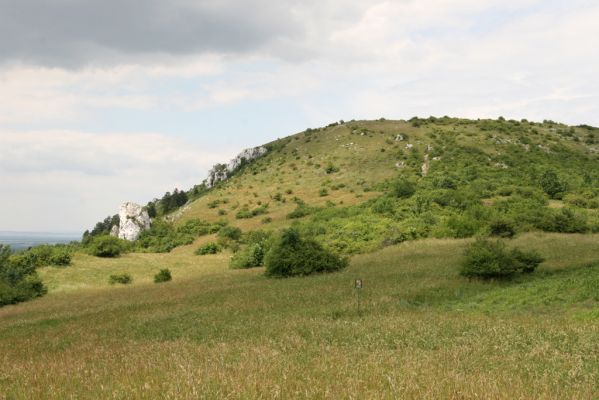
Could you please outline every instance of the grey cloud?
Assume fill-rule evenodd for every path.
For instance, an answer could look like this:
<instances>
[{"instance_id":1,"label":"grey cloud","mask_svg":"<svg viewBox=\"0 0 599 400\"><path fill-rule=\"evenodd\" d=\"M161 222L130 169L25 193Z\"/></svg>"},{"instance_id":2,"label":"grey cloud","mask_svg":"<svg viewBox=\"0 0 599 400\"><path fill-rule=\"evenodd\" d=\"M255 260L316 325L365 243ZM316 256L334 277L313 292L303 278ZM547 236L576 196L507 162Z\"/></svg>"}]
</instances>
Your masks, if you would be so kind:
<instances>
[{"instance_id":1,"label":"grey cloud","mask_svg":"<svg viewBox=\"0 0 599 400\"><path fill-rule=\"evenodd\" d=\"M225 53L241 53L254 51L271 43L291 41L302 34L302 22L294 10L292 1L199 0L89 0L0 0L0 62L17 61L49 66L74 67L89 64L117 63L128 57L160 54L175 55L199 54L204 52Z\"/></svg>"}]
</instances>

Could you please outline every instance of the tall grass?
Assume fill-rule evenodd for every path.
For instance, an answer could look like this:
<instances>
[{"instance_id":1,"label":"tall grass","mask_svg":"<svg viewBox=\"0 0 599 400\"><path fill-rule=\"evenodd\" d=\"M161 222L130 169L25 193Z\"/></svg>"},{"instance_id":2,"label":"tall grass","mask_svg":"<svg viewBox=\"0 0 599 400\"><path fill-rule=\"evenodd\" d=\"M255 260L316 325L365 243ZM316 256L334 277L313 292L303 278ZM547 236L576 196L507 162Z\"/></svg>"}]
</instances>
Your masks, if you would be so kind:
<instances>
[{"instance_id":1,"label":"tall grass","mask_svg":"<svg viewBox=\"0 0 599 400\"><path fill-rule=\"evenodd\" d=\"M409 242L373 253L355 256L347 270L333 274L277 280L264 278L262 269L228 270L225 254L200 257L193 255L195 245L176 250L172 265L173 283L157 286L150 282L164 255L129 255L92 266L75 257L70 278L81 272L80 289L68 290L60 280L66 276L50 275L53 291L46 298L0 309L0 398L330 398L472 398L507 399L521 398L594 399L599 391L599 305L594 284L599 277L598 235L526 234L508 242L523 248L535 248L548 259L535 273L512 282L480 282L459 277L459 266L467 240L426 240ZM105 288L105 280L82 277L109 274L113 268L133 274L134 282L130 287ZM363 278L362 312L358 313L353 279Z\"/></svg>"}]
</instances>

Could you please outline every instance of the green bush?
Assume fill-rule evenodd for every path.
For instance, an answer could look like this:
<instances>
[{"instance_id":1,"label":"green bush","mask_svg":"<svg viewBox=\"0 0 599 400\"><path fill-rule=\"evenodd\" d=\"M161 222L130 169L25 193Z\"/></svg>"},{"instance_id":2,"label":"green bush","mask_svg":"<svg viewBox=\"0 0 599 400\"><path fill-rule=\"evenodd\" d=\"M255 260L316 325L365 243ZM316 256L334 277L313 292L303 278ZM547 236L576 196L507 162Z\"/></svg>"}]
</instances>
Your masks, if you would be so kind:
<instances>
[{"instance_id":1,"label":"green bush","mask_svg":"<svg viewBox=\"0 0 599 400\"><path fill-rule=\"evenodd\" d=\"M35 271L35 257L30 254L23 254L13 255L10 247L0 244L0 307L6 305L20 302L44 295L48 291Z\"/></svg>"},{"instance_id":2,"label":"green bush","mask_svg":"<svg viewBox=\"0 0 599 400\"><path fill-rule=\"evenodd\" d=\"M229 248L235 250L239 248L239 241L242 235L242 231L237 227L225 226L218 231L217 238L217 242L221 247L225 248Z\"/></svg>"},{"instance_id":3,"label":"green bush","mask_svg":"<svg viewBox=\"0 0 599 400\"><path fill-rule=\"evenodd\" d=\"M230 240L237 241L241 238L242 232L240 228L229 226L225 226L219 230L217 235L219 239L222 238L228 239Z\"/></svg>"},{"instance_id":4,"label":"green bush","mask_svg":"<svg viewBox=\"0 0 599 400\"><path fill-rule=\"evenodd\" d=\"M536 227L545 231L565 233L583 233L588 231L589 227L587 223L587 218L586 214L576 212L568 208L561 208L563 209L556 210L550 209L545 211L536 223Z\"/></svg>"},{"instance_id":5,"label":"green bush","mask_svg":"<svg viewBox=\"0 0 599 400\"><path fill-rule=\"evenodd\" d=\"M567 189L567 187L565 183L559 179L555 171L551 170L547 170L540 176L539 183L541 187L551 198L556 199L561 199Z\"/></svg>"},{"instance_id":6,"label":"green bush","mask_svg":"<svg viewBox=\"0 0 599 400\"><path fill-rule=\"evenodd\" d=\"M302 238L298 230L292 228L281 231L282 232L266 255L264 261L267 276L276 277L303 276L316 273L337 271L347 266L347 260L341 258L325 249L313 240Z\"/></svg>"},{"instance_id":7,"label":"green bush","mask_svg":"<svg viewBox=\"0 0 599 400\"><path fill-rule=\"evenodd\" d=\"M118 283L121 284L128 284L132 283L133 280L130 274L126 273L121 273L123 274L116 274L110 275L109 280L109 284L113 285Z\"/></svg>"},{"instance_id":8,"label":"green bush","mask_svg":"<svg viewBox=\"0 0 599 400\"><path fill-rule=\"evenodd\" d=\"M516 233L516 228L514 222L508 219L504 218L497 218L490 221L489 226L489 231L490 235L505 238L512 238Z\"/></svg>"},{"instance_id":9,"label":"green bush","mask_svg":"<svg viewBox=\"0 0 599 400\"><path fill-rule=\"evenodd\" d=\"M264 246L259 243L254 243L235 253L231 259L230 267L234 269L243 269L257 267L262 266L265 253Z\"/></svg>"},{"instance_id":10,"label":"green bush","mask_svg":"<svg viewBox=\"0 0 599 400\"><path fill-rule=\"evenodd\" d=\"M392 187L392 191L393 195L399 198L408 198L412 196L416 191L416 186L411 182L406 179L399 179L393 183Z\"/></svg>"},{"instance_id":11,"label":"green bush","mask_svg":"<svg viewBox=\"0 0 599 400\"><path fill-rule=\"evenodd\" d=\"M154 282L157 283L167 282L172 280L172 276L170 270L168 269L161 269L154 277Z\"/></svg>"},{"instance_id":12,"label":"green bush","mask_svg":"<svg viewBox=\"0 0 599 400\"><path fill-rule=\"evenodd\" d=\"M217 243L211 242L202 246L195 251L195 255L200 255L215 254L221 251L221 248Z\"/></svg>"},{"instance_id":13,"label":"green bush","mask_svg":"<svg viewBox=\"0 0 599 400\"><path fill-rule=\"evenodd\" d=\"M93 238L89 246L89 252L93 255L99 257L104 257L108 258L117 257L125 250L127 244L122 240L112 236L106 235L101 236L97 236Z\"/></svg>"},{"instance_id":14,"label":"green bush","mask_svg":"<svg viewBox=\"0 0 599 400\"><path fill-rule=\"evenodd\" d=\"M496 278L500 279L511 278L517 273L528 273L533 272L543 259L537 252L525 252L516 248L508 251L501 241L491 241L479 239L466 248L465 257L460 274L467 277L474 278L489 279Z\"/></svg>"},{"instance_id":15,"label":"green bush","mask_svg":"<svg viewBox=\"0 0 599 400\"><path fill-rule=\"evenodd\" d=\"M298 204L296 208L288 214L287 213L287 218L290 219L295 219L304 217L311 214L315 211L315 209L306 205L303 203L299 204Z\"/></svg>"},{"instance_id":16,"label":"green bush","mask_svg":"<svg viewBox=\"0 0 599 400\"><path fill-rule=\"evenodd\" d=\"M65 249L56 249L51 256L49 261L51 265L58 266L66 266L70 265L72 257L71 256L70 252Z\"/></svg>"}]
</instances>

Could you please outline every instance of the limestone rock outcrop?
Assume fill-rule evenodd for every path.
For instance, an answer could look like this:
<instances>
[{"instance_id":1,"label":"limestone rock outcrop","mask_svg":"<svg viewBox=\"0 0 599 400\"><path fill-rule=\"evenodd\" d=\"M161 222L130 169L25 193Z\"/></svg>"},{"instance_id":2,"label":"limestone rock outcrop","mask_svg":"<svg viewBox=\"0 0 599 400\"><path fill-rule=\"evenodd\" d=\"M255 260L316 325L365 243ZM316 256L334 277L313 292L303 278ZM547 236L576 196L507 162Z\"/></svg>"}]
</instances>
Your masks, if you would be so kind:
<instances>
[{"instance_id":1,"label":"limestone rock outcrop","mask_svg":"<svg viewBox=\"0 0 599 400\"><path fill-rule=\"evenodd\" d=\"M111 235L116 236L124 240L133 241L137 240L143 231L150 228L151 219L150 218L147 211L141 206L135 203L129 202L123 203L120 208L119 215L120 222L118 227L114 226L111 231Z\"/></svg>"},{"instance_id":2,"label":"limestone rock outcrop","mask_svg":"<svg viewBox=\"0 0 599 400\"><path fill-rule=\"evenodd\" d=\"M206 187L211 188L217 183L225 180L236 170L245 164L267 153L268 150L264 147L260 146L260 147L245 149L234 158L227 164L216 164L208 173L208 177L205 181Z\"/></svg>"}]
</instances>

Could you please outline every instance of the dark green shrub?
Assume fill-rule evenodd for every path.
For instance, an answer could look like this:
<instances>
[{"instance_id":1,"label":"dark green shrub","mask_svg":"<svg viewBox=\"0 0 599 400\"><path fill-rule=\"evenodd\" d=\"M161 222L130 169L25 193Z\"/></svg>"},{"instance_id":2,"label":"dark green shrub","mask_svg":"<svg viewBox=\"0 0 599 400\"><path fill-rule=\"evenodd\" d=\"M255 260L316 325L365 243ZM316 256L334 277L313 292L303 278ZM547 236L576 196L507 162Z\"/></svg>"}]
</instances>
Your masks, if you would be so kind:
<instances>
[{"instance_id":1,"label":"dark green shrub","mask_svg":"<svg viewBox=\"0 0 599 400\"><path fill-rule=\"evenodd\" d=\"M121 273L123 274L116 274L110 275L109 280L109 284L113 285L118 283L121 284L128 284L132 283L133 280L130 274L126 273Z\"/></svg>"},{"instance_id":2,"label":"dark green shrub","mask_svg":"<svg viewBox=\"0 0 599 400\"><path fill-rule=\"evenodd\" d=\"M217 243L211 242L202 246L195 251L195 255L200 255L215 254L221 251L220 247Z\"/></svg>"},{"instance_id":3,"label":"dark green shrub","mask_svg":"<svg viewBox=\"0 0 599 400\"><path fill-rule=\"evenodd\" d=\"M301 203L292 211L288 214L287 213L287 218L290 219L295 219L304 217L311 214L315 211L315 209L306 205L303 203Z\"/></svg>"},{"instance_id":4,"label":"dark green shrub","mask_svg":"<svg viewBox=\"0 0 599 400\"><path fill-rule=\"evenodd\" d=\"M497 218L492 220L489 224L489 231L490 235L505 238L512 238L516 233L516 228L514 222L508 219L504 218Z\"/></svg>"},{"instance_id":5,"label":"dark green shrub","mask_svg":"<svg viewBox=\"0 0 599 400\"><path fill-rule=\"evenodd\" d=\"M465 254L465 258L462 265L461 274L465 277L487 279L496 278L501 279L510 278L517 273L529 273L535 270L538 265L544 260L537 252L525 252L516 248L510 251L506 249L505 245L499 241L491 241L479 239L466 248Z\"/></svg>"},{"instance_id":6,"label":"dark green shrub","mask_svg":"<svg viewBox=\"0 0 599 400\"><path fill-rule=\"evenodd\" d=\"M328 190L324 187L319 190L319 196L323 197L328 195Z\"/></svg>"},{"instance_id":7,"label":"dark green shrub","mask_svg":"<svg viewBox=\"0 0 599 400\"><path fill-rule=\"evenodd\" d=\"M172 280L172 276L170 270L168 269L161 269L154 277L154 282L157 283L167 282Z\"/></svg>"},{"instance_id":8,"label":"dark green shrub","mask_svg":"<svg viewBox=\"0 0 599 400\"><path fill-rule=\"evenodd\" d=\"M339 171L339 168L335 166L331 163L328 163L325 169L325 171L328 175L329 174L335 173Z\"/></svg>"},{"instance_id":9,"label":"dark green shrub","mask_svg":"<svg viewBox=\"0 0 599 400\"><path fill-rule=\"evenodd\" d=\"M274 277L305 276L316 273L337 271L347 266L348 262L334 254L326 250L316 242L312 240L302 238L296 229L292 228L282 231L268 252L265 257L264 263L266 267L266 275Z\"/></svg>"},{"instance_id":10,"label":"dark green shrub","mask_svg":"<svg viewBox=\"0 0 599 400\"><path fill-rule=\"evenodd\" d=\"M555 172L551 170L547 170L540 176L539 183L541 187L551 198L556 199L561 199L567 189L566 184L560 180Z\"/></svg>"},{"instance_id":11,"label":"dark green shrub","mask_svg":"<svg viewBox=\"0 0 599 400\"><path fill-rule=\"evenodd\" d=\"M408 198L412 196L416 191L416 186L411 182L405 179L399 179L393 183L392 187L392 191L393 195L399 198Z\"/></svg>"},{"instance_id":12,"label":"dark green shrub","mask_svg":"<svg viewBox=\"0 0 599 400\"><path fill-rule=\"evenodd\" d=\"M237 227L225 226L218 231L217 238L217 242L220 246L224 248L228 248L235 251L239 248L239 241L242 235L242 231Z\"/></svg>"},{"instance_id":13,"label":"dark green shrub","mask_svg":"<svg viewBox=\"0 0 599 400\"><path fill-rule=\"evenodd\" d=\"M576 212L568 208L561 208L563 209L556 210L550 209L545 211L541 217L536 223L536 227L545 231L565 233L582 233L587 232L589 228L587 222L586 214Z\"/></svg>"},{"instance_id":14,"label":"dark green shrub","mask_svg":"<svg viewBox=\"0 0 599 400\"><path fill-rule=\"evenodd\" d=\"M514 248L511 252L512 257L513 257L517 264L517 270L523 273L532 273L538 266L538 265L544 261L544 258L538 253L534 251L524 252L517 248Z\"/></svg>"},{"instance_id":15,"label":"dark green shrub","mask_svg":"<svg viewBox=\"0 0 599 400\"><path fill-rule=\"evenodd\" d=\"M104 235L100 236L94 237L89 246L89 252L93 255L99 257L107 257L105 258L118 257L125 249L127 244L122 240L112 236Z\"/></svg>"},{"instance_id":16,"label":"dark green shrub","mask_svg":"<svg viewBox=\"0 0 599 400\"><path fill-rule=\"evenodd\" d=\"M220 229L217 234L218 238L225 238L230 240L237 241L241 238L242 232L240 228L229 226L225 226Z\"/></svg>"},{"instance_id":17,"label":"dark green shrub","mask_svg":"<svg viewBox=\"0 0 599 400\"><path fill-rule=\"evenodd\" d=\"M56 249L51 256L49 261L51 265L58 266L66 266L70 265L71 261L71 255L67 250L63 249Z\"/></svg>"}]
</instances>

